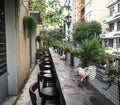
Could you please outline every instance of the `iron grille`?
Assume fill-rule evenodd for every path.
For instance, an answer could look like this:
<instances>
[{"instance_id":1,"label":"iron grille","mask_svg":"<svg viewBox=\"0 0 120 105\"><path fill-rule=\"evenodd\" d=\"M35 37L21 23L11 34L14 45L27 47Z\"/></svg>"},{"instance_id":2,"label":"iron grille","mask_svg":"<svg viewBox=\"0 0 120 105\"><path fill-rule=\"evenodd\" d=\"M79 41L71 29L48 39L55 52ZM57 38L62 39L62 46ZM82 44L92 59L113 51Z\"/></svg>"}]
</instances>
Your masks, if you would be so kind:
<instances>
[{"instance_id":1,"label":"iron grille","mask_svg":"<svg viewBox=\"0 0 120 105\"><path fill-rule=\"evenodd\" d=\"M6 58L6 40L5 27L5 17L4 4L4 0L2 0L0 6L0 75L7 71Z\"/></svg>"}]
</instances>

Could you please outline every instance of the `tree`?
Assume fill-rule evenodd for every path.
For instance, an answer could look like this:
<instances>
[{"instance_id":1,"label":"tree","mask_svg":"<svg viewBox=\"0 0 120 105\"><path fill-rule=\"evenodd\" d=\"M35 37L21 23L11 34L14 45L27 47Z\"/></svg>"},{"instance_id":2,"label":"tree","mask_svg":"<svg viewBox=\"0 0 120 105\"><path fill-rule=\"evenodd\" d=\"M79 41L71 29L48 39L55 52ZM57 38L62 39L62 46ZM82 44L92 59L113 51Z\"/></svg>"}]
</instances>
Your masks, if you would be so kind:
<instances>
[{"instance_id":1,"label":"tree","mask_svg":"<svg viewBox=\"0 0 120 105\"><path fill-rule=\"evenodd\" d=\"M92 39L96 36L100 35L101 31L101 24L99 22L95 21L88 22L84 21L83 21L77 25L74 29L72 34L75 41L79 42L80 43L83 41L81 40L88 39Z\"/></svg>"},{"instance_id":2,"label":"tree","mask_svg":"<svg viewBox=\"0 0 120 105\"><path fill-rule=\"evenodd\" d=\"M97 35L100 35L101 31L101 24L99 22L95 21L92 21L88 23L88 35L90 39L91 39Z\"/></svg>"},{"instance_id":3,"label":"tree","mask_svg":"<svg viewBox=\"0 0 120 105\"><path fill-rule=\"evenodd\" d=\"M87 38L88 34L87 29L88 31L88 26L87 22L83 21L83 22L77 24L73 31L72 36L73 34L73 39L79 43L83 42L81 41Z\"/></svg>"},{"instance_id":4,"label":"tree","mask_svg":"<svg viewBox=\"0 0 120 105\"><path fill-rule=\"evenodd\" d=\"M55 26L53 25L58 25L63 24L65 17L64 13L63 15L63 10L65 9L69 9L70 11L71 7L69 5L69 8L66 4L66 3L63 5L61 5L60 0L29 0L29 9L34 11L35 10L40 11L40 13L43 23L44 26L52 25Z\"/></svg>"}]
</instances>

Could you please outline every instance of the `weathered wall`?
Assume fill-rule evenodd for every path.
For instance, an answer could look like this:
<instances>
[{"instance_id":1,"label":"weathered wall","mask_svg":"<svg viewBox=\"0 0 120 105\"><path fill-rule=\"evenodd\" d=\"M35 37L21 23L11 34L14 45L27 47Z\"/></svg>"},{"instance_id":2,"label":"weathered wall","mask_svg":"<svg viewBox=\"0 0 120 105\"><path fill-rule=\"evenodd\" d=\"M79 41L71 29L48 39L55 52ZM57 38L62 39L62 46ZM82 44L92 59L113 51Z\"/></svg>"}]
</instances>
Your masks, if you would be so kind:
<instances>
[{"instance_id":1,"label":"weathered wall","mask_svg":"<svg viewBox=\"0 0 120 105\"><path fill-rule=\"evenodd\" d=\"M17 18L16 19L17 23L16 21L17 25L16 38L16 39L17 59L17 81L18 79L17 83L18 87L18 91L20 91L23 87L29 75L30 71L30 50L29 43L29 39L26 35L25 37L23 26L23 17L27 15L28 14L27 5L28 5L26 1L24 2L22 2L20 6L20 8L18 12L19 13Z\"/></svg>"}]
</instances>

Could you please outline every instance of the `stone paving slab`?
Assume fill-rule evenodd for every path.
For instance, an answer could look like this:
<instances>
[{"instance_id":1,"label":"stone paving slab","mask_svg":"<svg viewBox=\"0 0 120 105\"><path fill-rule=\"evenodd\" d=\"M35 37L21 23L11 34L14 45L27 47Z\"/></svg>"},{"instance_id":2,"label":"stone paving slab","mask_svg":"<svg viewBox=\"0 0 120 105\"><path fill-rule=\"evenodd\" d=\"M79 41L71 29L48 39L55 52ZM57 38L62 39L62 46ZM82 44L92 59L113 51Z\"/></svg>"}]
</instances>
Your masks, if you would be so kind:
<instances>
[{"instance_id":1,"label":"stone paving slab","mask_svg":"<svg viewBox=\"0 0 120 105\"><path fill-rule=\"evenodd\" d=\"M7 97L3 103L0 105L14 105L17 98L17 96L10 96L8 97Z\"/></svg>"},{"instance_id":2,"label":"stone paving slab","mask_svg":"<svg viewBox=\"0 0 120 105\"><path fill-rule=\"evenodd\" d=\"M40 70L39 71L39 67L40 66L36 65L31 74L22 92L16 103L16 105L32 105L29 93L29 89L30 85L36 81L37 81L37 74L38 74ZM35 92L37 93L39 92ZM38 95L39 94L37 94L37 95ZM39 100L40 100L40 99L39 98Z\"/></svg>"}]
</instances>

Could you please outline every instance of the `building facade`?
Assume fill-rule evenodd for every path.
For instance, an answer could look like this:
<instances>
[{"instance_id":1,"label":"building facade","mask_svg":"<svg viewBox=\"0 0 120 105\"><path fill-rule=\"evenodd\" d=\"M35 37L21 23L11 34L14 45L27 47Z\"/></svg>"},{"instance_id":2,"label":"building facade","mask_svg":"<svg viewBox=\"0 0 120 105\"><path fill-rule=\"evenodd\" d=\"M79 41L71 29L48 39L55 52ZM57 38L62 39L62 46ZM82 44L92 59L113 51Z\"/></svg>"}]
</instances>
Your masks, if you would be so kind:
<instances>
[{"instance_id":1,"label":"building facade","mask_svg":"<svg viewBox=\"0 0 120 105\"><path fill-rule=\"evenodd\" d=\"M103 44L108 47L107 48L106 52L110 54L119 55L120 55L120 1L118 0L108 0L107 5L106 3L106 7L107 7L109 11L108 10L108 15L105 19L104 21L106 25L107 23L106 31L102 36L103 40Z\"/></svg>"},{"instance_id":2,"label":"building facade","mask_svg":"<svg viewBox=\"0 0 120 105\"><path fill-rule=\"evenodd\" d=\"M23 88L29 76L30 72L30 42L29 38L25 37L23 25L23 17L27 15L28 15L28 4L27 0L1 0L0 3L0 43L0 105L8 95L18 95L18 94Z\"/></svg>"},{"instance_id":3,"label":"building facade","mask_svg":"<svg viewBox=\"0 0 120 105\"><path fill-rule=\"evenodd\" d=\"M102 1L94 0L85 0L85 11L84 18L86 21L90 21L94 20L98 22L102 25L102 33L104 33L105 32L106 24L103 23L103 21L107 15L108 8L107 10L106 5L106 0L100 0Z\"/></svg>"},{"instance_id":4,"label":"building facade","mask_svg":"<svg viewBox=\"0 0 120 105\"><path fill-rule=\"evenodd\" d=\"M84 16L84 8L85 0L74 0L74 25L75 25L83 20Z\"/></svg>"}]
</instances>

